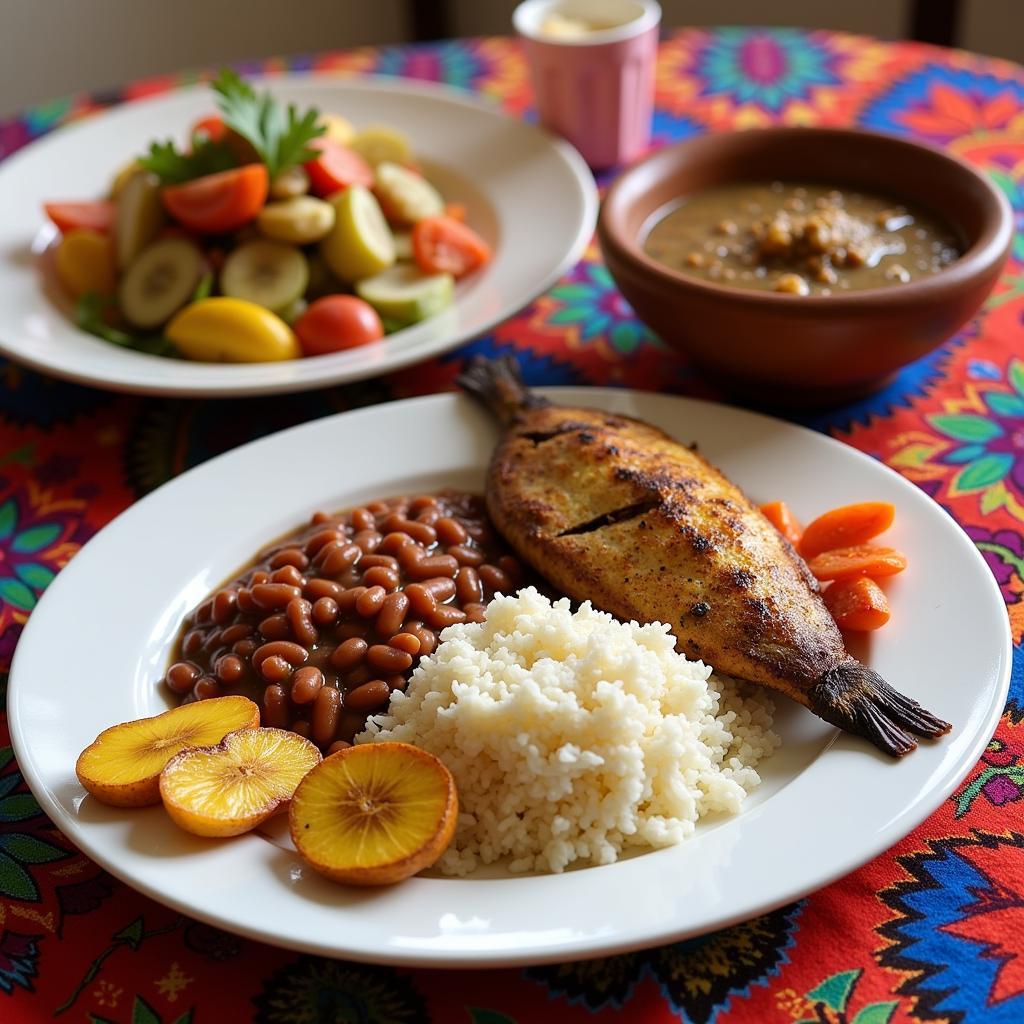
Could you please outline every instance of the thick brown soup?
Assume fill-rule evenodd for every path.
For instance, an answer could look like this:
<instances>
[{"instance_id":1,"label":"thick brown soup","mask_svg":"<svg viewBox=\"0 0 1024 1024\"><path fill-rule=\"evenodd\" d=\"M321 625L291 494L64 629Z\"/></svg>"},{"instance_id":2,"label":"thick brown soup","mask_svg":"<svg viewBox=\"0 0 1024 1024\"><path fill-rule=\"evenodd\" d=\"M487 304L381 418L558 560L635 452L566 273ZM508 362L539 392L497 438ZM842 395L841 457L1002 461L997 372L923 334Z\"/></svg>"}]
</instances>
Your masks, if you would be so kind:
<instances>
[{"instance_id":1,"label":"thick brown soup","mask_svg":"<svg viewBox=\"0 0 1024 1024\"><path fill-rule=\"evenodd\" d=\"M246 694L260 705L262 725L293 729L328 751L334 743L348 743L372 713L382 710L394 689L403 689L419 658L434 651L439 630L455 623L483 620L485 604L497 592L511 593L522 584L520 565L495 538L479 497L447 490L435 496L397 497L333 515L317 513L307 527L273 544L238 578L220 588L187 616L175 660L166 673L165 684L185 702L232 693Z\"/></svg>"},{"instance_id":2,"label":"thick brown soup","mask_svg":"<svg viewBox=\"0 0 1024 1024\"><path fill-rule=\"evenodd\" d=\"M882 196L822 185L773 183L731 183L699 193L659 216L642 243L646 253L664 265L687 274L738 287L800 295L832 293L894 285L936 273L961 255L952 231L921 211Z\"/></svg>"}]
</instances>

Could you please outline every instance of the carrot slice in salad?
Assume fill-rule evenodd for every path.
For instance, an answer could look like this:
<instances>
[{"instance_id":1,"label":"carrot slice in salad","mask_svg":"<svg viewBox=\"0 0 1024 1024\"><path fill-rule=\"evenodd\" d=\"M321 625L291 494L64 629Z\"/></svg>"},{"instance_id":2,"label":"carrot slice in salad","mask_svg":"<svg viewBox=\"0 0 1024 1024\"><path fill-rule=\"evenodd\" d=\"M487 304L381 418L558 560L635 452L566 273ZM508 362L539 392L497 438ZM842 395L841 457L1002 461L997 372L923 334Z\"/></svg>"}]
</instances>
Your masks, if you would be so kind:
<instances>
[{"instance_id":1,"label":"carrot slice in salad","mask_svg":"<svg viewBox=\"0 0 1024 1024\"><path fill-rule=\"evenodd\" d=\"M820 580L836 580L860 576L878 578L893 575L903 571L907 566L907 558L894 548L865 545L857 545L823 552L808 560L808 566L815 577Z\"/></svg>"},{"instance_id":2,"label":"carrot slice in salad","mask_svg":"<svg viewBox=\"0 0 1024 1024\"><path fill-rule=\"evenodd\" d=\"M761 505L760 510L778 531L795 546L799 546L803 532L802 527L789 508L785 501L775 501Z\"/></svg>"},{"instance_id":3,"label":"carrot slice in salad","mask_svg":"<svg viewBox=\"0 0 1024 1024\"><path fill-rule=\"evenodd\" d=\"M833 509L818 517L805 528L799 549L805 558L811 558L823 552L838 548L862 545L889 528L894 518L896 508L889 502L872 501L853 504Z\"/></svg>"},{"instance_id":4,"label":"carrot slice in salad","mask_svg":"<svg viewBox=\"0 0 1024 1024\"><path fill-rule=\"evenodd\" d=\"M824 592L823 601L840 629L851 631L872 631L886 624L890 617L889 605L885 594L874 580L864 576L836 580Z\"/></svg>"}]
</instances>

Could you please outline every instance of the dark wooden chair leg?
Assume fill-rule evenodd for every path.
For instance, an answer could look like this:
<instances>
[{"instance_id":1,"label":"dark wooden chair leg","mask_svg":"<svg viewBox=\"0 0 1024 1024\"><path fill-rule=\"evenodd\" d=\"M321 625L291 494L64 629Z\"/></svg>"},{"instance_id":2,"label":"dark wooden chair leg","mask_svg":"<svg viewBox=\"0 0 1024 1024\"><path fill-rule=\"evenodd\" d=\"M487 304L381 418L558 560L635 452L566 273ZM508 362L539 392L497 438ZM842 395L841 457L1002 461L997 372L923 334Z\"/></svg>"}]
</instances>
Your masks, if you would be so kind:
<instances>
[{"instance_id":1,"label":"dark wooden chair leg","mask_svg":"<svg viewBox=\"0 0 1024 1024\"><path fill-rule=\"evenodd\" d=\"M454 20L450 0L407 0L407 19L412 35L413 42L423 42L450 38L453 33Z\"/></svg>"},{"instance_id":2,"label":"dark wooden chair leg","mask_svg":"<svg viewBox=\"0 0 1024 1024\"><path fill-rule=\"evenodd\" d=\"M912 0L909 15L908 37L918 41L947 46L957 45L962 4L960 0Z\"/></svg>"}]
</instances>

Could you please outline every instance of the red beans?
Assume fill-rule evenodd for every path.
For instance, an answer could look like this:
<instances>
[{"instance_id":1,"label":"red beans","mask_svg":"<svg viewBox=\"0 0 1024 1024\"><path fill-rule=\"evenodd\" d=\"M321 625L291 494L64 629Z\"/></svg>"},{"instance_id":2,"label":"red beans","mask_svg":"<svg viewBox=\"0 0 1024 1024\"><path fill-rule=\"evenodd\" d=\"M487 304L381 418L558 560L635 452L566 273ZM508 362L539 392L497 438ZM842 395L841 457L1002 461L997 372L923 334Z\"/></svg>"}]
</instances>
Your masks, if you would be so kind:
<instances>
[{"instance_id":1,"label":"red beans","mask_svg":"<svg viewBox=\"0 0 1024 1024\"><path fill-rule=\"evenodd\" d=\"M466 621L467 617L466 613L461 609L453 606L443 605L437 607L433 613L427 617L427 622L434 628L440 630L445 628L450 625L462 623Z\"/></svg>"},{"instance_id":2,"label":"red beans","mask_svg":"<svg viewBox=\"0 0 1024 1024\"><path fill-rule=\"evenodd\" d=\"M311 619L312 607L310 602L301 598L294 598L288 605L286 609L286 616L292 632L296 640L306 648L312 647L318 639L319 634Z\"/></svg>"},{"instance_id":3,"label":"red beans","mask_svg":"<svg viewBox=\"0 0 1024 1024\"><path fill-rule=\"evenodd\" d=\"M468 533L459 521L450 517L441 517L434 524L437 539L443 546L464 545L468 539Z\"/></svg>"},{"instance_id":4,"label":"red beans","mask_svg":"<svg viewBox=\"0 0 1024 1024\"><path fill-rule=\"evenodd\" d=\"M307 527L269 549L254 567L217 589L186 619L179 657L164 676L167 688L183 700L203 699L225 692L245 693L260 701L264 723L310 736L323 750L338 749L363 728L367 714L384 709L392 691L403 690L417 661L436 650L439 632L453 623L484 620L485 602L496 589L511 592L523 577L518 563L496 546L479 499L446 493L370 502L342 514L315 513Z\"/></svg>"},{"instance_id":5,"label":"red beans","mask_svg":"<svg viewBox=\"0 0 1024 1024\"><path fill-rule=\"evenodd\" d=\"M271 576L271 582L276 583L282 583L301 588L305 581L301 573L293 566L285 566L274 571Z\"/></svg>"},{"instance_id":6,"label":"red beans","mask_svg":"<svg viewBox=\"0 0 1024 1024\"><path fill-rule=\"evenodd\" d=\"M432 614L436 610L437 602L431 591L426 588L421 584L413 584L405 588L405 593L408 598L411 611L422 618Z\"/></svg>"},{"instance_id":7,"label":"red beans","mask_svg":"<svg viewBox=\"0 0 1024 1024\"><path fill-rule=\"evenodd\" d=\"M252 598L258 607L268 610L274 610L282 608L287 605L290 600L301 597L301 591L299 587L280 583L262 583L255 585L252 589Z\"/></svg>"},{"instance_id":8,"label":"red beans","mask_svg":"<svg viewBox=\"0 0 1024 1024\"><path fill-rule=\"evenodd\" d=\"M259 633L268 640L287 640L290 636L290 625L286 615L279 613L268 617L259 623Z\"/></svg>"},{"instance_id":9,"label":"red beans","mask_svg":"<svg viewBox=\"0 0 1024 1024\"><path fill-rule=\"evenodd\" d=\"M414 656L420 652L421 643L419 638L415 635L411 633L400 633L390 637L388 642L390 647L403 651L409 655Z\"/></svg>"},{"instance_id":10,"label":"red beans","mask_svg":"<svg viewBox=\"0 0 1024 1024\"><path fill-rule=\"evenodd\" d=\"M277 552L269 561L270 568L275 570L286 566L293 566L301 571L307 568L309 564L309 558L301 549L294 547L290 547Z\"/></svg>"},{"instance_id":11,"label":"red beans","mask_svg":"<svg viewBox=\"0 0 1024 1024\"><path fill-rule=\"evenodd\" d=\"M376 627L378 632L383 635L390 635L396 633L401 627L409 608L410 601L405 593L400 591L386 595L376 619Z\"/></svg>"},{"instance_id":12,"label":"red beans","mask_svg":"<svg viewBox=\"0 0 1024 1024\"><path fill-rule=\"evenodd\" d=\"M370 666L384 673L392 673L403 672L411 667L413 660L412 656L403 650L387 645L374 645L368 648L366 659Z\"/></svg>"},{"instance_id":13,"label":"red beans","mask_svg":"<svg viewBox=\"0 0 1024 1024\"><path fill-rule=\"evenodd\" d=\"M460 565L477 567L484 562L484 554L477 549L464 545L453 545L448 547L447 551L448 555L454 557Z\"/></svg>"},{"instance_id":14,"label":"red beans","mask_svg":"<svg viewBox=\"0 0 1024 1024\"><path fill-rule=\"evenodd\" d=\"M213 600L212 611L213 621L219 625L224 625L234 616L237 599L237 591L226 589L217 593Z\"/></svg>"},{"instance_id":15,"label":"red beans","mask_svg":"<svg viewBox=\"0 0 1024 1024\"><path fill-rule=\"evenodd\" d=\"M492 564L483 564L478 569L479 578L492 592L507 594L513 592L510 578L503 570Z\"/></svg>"},{"instance_id":16,"label":"red beans","mask_svg":"<svg viewBox=\"0 0 1024 1024\"><path fill-rule=\"evenodd\" d=\"M336 601L339 599L345 588L337 582L319 578L307 580L304 592L307 599L315 601L324 597L329 597Z\"/></svg>"},{"instance_id":17,"label":"red beans","mask_svg":"<svg viewBox=\"0 0 1024 1024\"><path fill-rule=\"evenodd\" d=\"M381 586L374 586L367 589L358 596L355 602L355 609L358 614L364 617L370 617L375 615L380 611L386 596L385 589Z\"/></svg>"},{"instance_id":18,"label":"red beans","mask_svg":"<svg viewBox=\"0 0 1024 1024\"><path fill-rule=\"evenodd\" d=\"M215 669L218 679L222 682L229 685L234 683L241 679L245 671L245 665L237 655L230 654L220 657L216 663Z\"/></svg>"},{"instance_id":19,"label":"red beans","mask_svg":"<svg viewBox=\"0 0 1024 1024\"><path fill-rule=\"evenodd\" d=\"M331 665L339 671L345 671L357 665L363 658L367 651L369 646L363 638L353 637L346 640L337 647L332 654L330 660Z\"/></svg>"},{"instance_id":20,"label":"red beans","mask_svg":"<svg viewBox=\"0 0 1024 1024\"><path fill-rule=\"evenodd\" d=\"M331 597L324 596L316 600L312 607L311 615L314 622L321 626L327 626L332 624L338 619L338 606L336 601Z\"/></svg>"},{"instance_id":21,"label":"red beans","mask_svg":"<svg viewBox=\"0 0 1024 1024\"><path fill-rule=\"evenodd\" d=\"M200 674L200 668L192 662L177 662L168 669L165 678L168 686L177 694L185 694L191 691L196 680Z\"/></svg>"},{"instance_id":22,"label":"red beans","mask_svg":"<svg viewBox=\"0 0 1024 1024\"><path fill-rule=\"evenodd\" d=\"M456 595L456 585L455 581L448 577L436 577L425 580L421 585L432 594L436 603L444 603Z\"/></svg>"},{"instance_id":23,"label":"red beans","mask_svg":"<svg viewBox=\"0 0 1024 1024\"><path fill-rule=\"evenodd\" d=\"M324 684L324 675L322 671L314 666L306 666L296 671L292 677L291 694L291 700L296 704L307 704L313 701Z\"/></svg>"},{"instance_id":24,"label":"red beans","mask_svg":"<svg viewBox=\"0 0 1024 1024\"><path fill-rule=\"evenodd\" d=\"M457 560L450 555L437 555L424 558L412 565L406 567L407 574L414 579L423 580L438 576L454 577L459 567Z\"/></svg>"},{"instance_id":25,"label":"red beans","mask_svg":"<svg viewBox=\"0 0 1024 1024\"><path fill-rule=\"evenodd\" d=\"M363 586L372 587L379 586L388 592L395 590L399 584L399 575L397 571L383 566L373 566L364 573L362 579Z\"/></svg>"},{"instance_id":26,"label":"red beans","mask_svg":"<svg viewBox=\"0 0 1024 1024\"><path fill-rule=\"evenodd\" d=\"M296 643L288 641L274 641L262 645L252 653L252 663L258 670L264 661L271 657L280 657L288 664L292 666L300 666L308 659L309 653L306 648Z\"/></svg>"},{"instance_id":27,"label":"red beans","mask_svg":"<svg viewBox=\"0 0 1024 1024\"><path fill-rule=\"evenodd\" d=\"M222 689L217 680L207 676L203 676L196 681L193 691L197 700L202 700L209 699L218 697L222 695Z\"/></svg>"},{"instance_id":28,"label":"red beans","mask_svg":"<svg viewBox=\"0 0 1024 1024\"><path fill-rule=\"evenodd\" d=\"M455 581L457 598L464 607L467 603L479 602L482 597L482 587L478 574L475 569L469 566L463 566L459 571Z\"/></svg>"},{"instance_id":29,"label":"red beans","mask_svg":"<svg viewBox=\"0 0 1024 1024\"><path fill-rule=\"evenodd\" d=\"M345 705L349 710L362 711L369 711L382 705L389 699L391 691L386 681L379 679L375 679L360 686L348 692L345 698Z\"/></svg>"},{"instance_id":30,"label":"red beans","mask_svg":"<svg viewBox=\"0 0 1024 1024\"><path fill-rule=\"evenodd\" d=\"M288 723L288 700L284 688L279 685L271 685L266 687L263 698L261 717L261 725L276 728L286 728Z\"/></svg>"},{"instance_id":31,"label":"red beans","mask_svg":"<svg viewBox=\"0 0 1024 1024\"><path fill-rule=\"evenodd\" d=\"M340 692L334 687L325 686L320 689L313 702L311 719L312 725L311 737L315 743L322 747L328 746L334 739L342 700Z\"/></svg>"}]
</instances>

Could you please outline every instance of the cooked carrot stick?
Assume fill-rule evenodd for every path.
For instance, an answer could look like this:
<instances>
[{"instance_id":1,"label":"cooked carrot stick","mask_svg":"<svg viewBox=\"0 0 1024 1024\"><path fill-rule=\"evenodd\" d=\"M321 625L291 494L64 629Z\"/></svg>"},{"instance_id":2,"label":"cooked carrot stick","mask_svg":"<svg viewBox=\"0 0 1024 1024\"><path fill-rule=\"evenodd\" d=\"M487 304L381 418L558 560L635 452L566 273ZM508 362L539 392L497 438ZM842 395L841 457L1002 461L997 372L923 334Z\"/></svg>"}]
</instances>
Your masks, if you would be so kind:
<instances>
[{"instance_id":1,"label":"cooked carrot stick","mask_svg":"<svg viewBox=\"0 0 1024 1024\"><path fill-rule=\"evenodd\" d=\"M761 505L760 510L778 531L795 546L799 546L803 532L802 528L784 501L775 501Z\"/></svg>"},{"instance_id":2,"label":"cooked carrot stick","mask_svg":"<svg viewBox=\"0 0 1024 1024\"><path fill-rule=\"evenodd\" d=\"M886 624L890 617L888 602L885 594L874 580L865 576L837 579L824 591L823 598L825 604L840 629L851 631L869 631L877 629Z\"/></svg>"},{"instance_id":3,"label":"cooked carrot stick","mask_svg":"<svg viewBox=\"0 0 1024 1024\"><path fill-rule=\"evenodd\" d=\"M860 576L876 578L893 575L904 570L907 565L907 559L903 554L892 548L867 545L859 545L825 551L808 560L808 565L814 576L820 580L836 580Z\"/></svg>"},{"instance_id":4,"label":"cooked carrot stick","mask_svg":"<svg viewBox=\"0 0 1024 1024\"><path fill-rule=\"evenodd\" d=\"M823 514L809 524L804 531L800 547L803 556L809 559L823 552L837 548L862 545L887 529L892 523L896 510L890 502L863 502L837 508Z\"/></svg>"}]
</instances>

